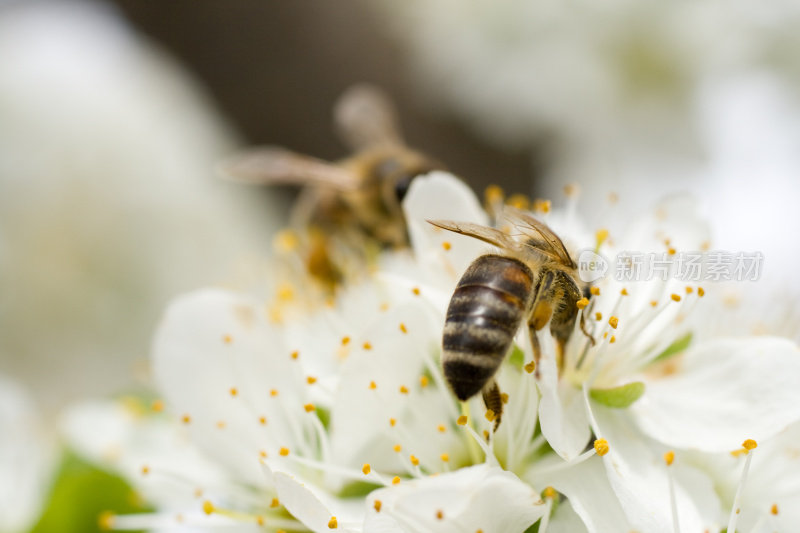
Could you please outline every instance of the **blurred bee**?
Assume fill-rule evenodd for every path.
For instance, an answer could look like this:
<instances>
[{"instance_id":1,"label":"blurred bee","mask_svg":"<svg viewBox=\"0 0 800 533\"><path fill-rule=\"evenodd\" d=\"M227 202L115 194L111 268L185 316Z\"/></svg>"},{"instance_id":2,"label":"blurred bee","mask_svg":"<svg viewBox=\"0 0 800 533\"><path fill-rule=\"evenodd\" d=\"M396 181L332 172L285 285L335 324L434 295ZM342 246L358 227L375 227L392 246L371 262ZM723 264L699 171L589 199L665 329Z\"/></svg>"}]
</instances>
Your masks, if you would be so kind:
<instances>
[{"instance_id":1,"label":"blurred bee","mask_svg":"<svg viewBox=\"0 0 800 533\"><path fill-rule=\"evenodd\" d=\"M306 240L301 249L308 273L329 288L334 288L342 281L344 266L349 261L363 265L372 253L388 247L403 247L408 245L407 230L401 207L401 203L415 177L443 167L429 157L407 147L402 140L394 107L382 92L372 86L358 85L346 91L335 105L334 118L337 129L344 142L353 150L353 155L334 163L295 153L283 148L267 146L242 153L223 165L223 173L236 181L260 185L285 184L302 185L303 189L290 215L290 225Z\"/></svg>"},{"instance_id":2,"label":"blurred bee","mask_svg":"<svg viewBox=\"0 0 800 533\"><path fill-rule=\"evenodd\" d=\"M502 215L523 232L525 239L520 241L500 230L475 224L436 220L428 222L443 229L482 240L503 250L503 255L489 254L478 257L467 269L459 281L448 306L444 328L442 361L444 376L459 400L464 401L481 392L486 407L494 413L495 431L499 425L502 414L502 397L494 376L510 348L520 326L526 322L534 351L534 357L537 365L540 353L536 332L548 324L562 355L564 346L572 333L578 313L578 303L584 296L576 265L559 237L546 224L517 209L506 205ZM591 340L581 313L580 328Z\"/></svg>"}]
</instances>

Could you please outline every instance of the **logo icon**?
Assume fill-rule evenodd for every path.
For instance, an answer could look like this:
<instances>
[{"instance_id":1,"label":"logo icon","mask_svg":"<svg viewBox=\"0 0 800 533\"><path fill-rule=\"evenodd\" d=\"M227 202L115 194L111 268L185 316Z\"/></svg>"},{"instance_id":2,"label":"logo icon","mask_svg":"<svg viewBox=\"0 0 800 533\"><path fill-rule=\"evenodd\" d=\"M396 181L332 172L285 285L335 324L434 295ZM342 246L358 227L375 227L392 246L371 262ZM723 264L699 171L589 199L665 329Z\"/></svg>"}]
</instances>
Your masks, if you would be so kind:
<instances>
[{"instance_id":1,"label":"logo icon","mask_svg":"<svg viewBox=\"0 0 800 533\"><path fill-rule=\"evenodd\" d=\"M578 273L581 280L588 283L593 282L605 276L609 268L609 263L604 257L590 250L583 250L578 257Z\"/></svg>"}]
</instances>

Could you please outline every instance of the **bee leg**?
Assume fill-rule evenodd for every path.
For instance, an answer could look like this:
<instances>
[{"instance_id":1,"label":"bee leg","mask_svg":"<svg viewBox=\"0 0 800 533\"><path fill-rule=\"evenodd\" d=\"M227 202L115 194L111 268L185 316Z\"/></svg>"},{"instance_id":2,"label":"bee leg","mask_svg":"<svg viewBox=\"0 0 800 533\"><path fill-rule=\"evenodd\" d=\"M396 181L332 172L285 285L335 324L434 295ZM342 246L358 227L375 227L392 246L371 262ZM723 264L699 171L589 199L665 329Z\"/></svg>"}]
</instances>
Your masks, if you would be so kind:
<instances>
[{"instance_id":1,"label":"bee leg","mask_svg":"<svg viewBox=\"0 0 800 533\"><path fill-rule=\"evenodd\" d=\"M581 312L580 317L580 328L582 332L588 339L591 345L594 346L596 342L592 335L587 331L586 326L585 313Z\"/></svg>"},{"instance_id":2,"label":"bee leg","mask_svg":"<svg viewBox=\"0 0 800 533\"><path fill-rule=\"evenodd\" d=\"M551 296L554 288L553 284L555 276L552 271L546 271L541 277L538 284L536 295L532 303L530 318L528 323L530 338L533 349L533 353L535 368L535 376L539 378L539 361L541 357L541 349L536 332L542 329L551 320L553 313L553 308L551 302Z\"/></svg>"},{"instance_id":3,"label":"bee leg","mask_svg":"<svg viewBox=\"0 0 800 533\"><path fill-rule=\"evenodd\" d=\"M484 403L488 410L491 410L493 414L494 426L493 431L497 431L501 420L503 409L502 395L495 379L493 379L482 388L482 396Z\"/></svg>"}]
</instances>

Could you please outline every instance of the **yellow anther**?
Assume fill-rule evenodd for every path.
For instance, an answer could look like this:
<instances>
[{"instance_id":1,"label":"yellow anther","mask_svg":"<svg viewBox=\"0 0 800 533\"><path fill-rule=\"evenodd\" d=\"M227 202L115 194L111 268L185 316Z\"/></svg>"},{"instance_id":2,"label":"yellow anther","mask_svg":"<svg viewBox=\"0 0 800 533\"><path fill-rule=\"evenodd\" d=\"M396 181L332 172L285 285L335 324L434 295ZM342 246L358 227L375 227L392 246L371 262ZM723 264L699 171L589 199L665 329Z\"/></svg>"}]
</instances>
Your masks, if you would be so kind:
<instances>
[{"instance_id":1,"label":"yellow anther","mask_svg":"<svg viewBox=\"0 0 800 533\"><path fill-rule=\"evenodd\" d=\"M698 295L699 297L703 297L705 293L704 289L702 287L698 287Z\"/></svg>"},{"instance_id":2,"label":"yellow anther","mask_svg":"<svg viewBox=\"0 0 800 533\"><path fill-rule=\"evenodd\" d=\"M265 523L263 516L257 515L256 518L256 524L260 526L263 526Z\"/></svg>"},{"instance_id":3,"label":"yellow anther","mask_svg":"<svg viewBox=\"0 0 800 533\"><path fill-rule=\"evenodd\" d=\"M226 422L221 420L216 423L216 427L219 429L224 429L226 426Z\"/></svg>"},{"instance_id":4,"label":"yellow anther","mask_svg":"<svg viewBox=\"0 0 800 533\"><path fill-rule=\"evenodd\" d=\"M443 424L438 424L437 426L437 430L442 433L444 433L446 430L446 426Z\"/></svg>"},{"instance_id":5,"label":"yellow anther","mask_svg":"<svg viewBox=\"0 0 800 533\"><path fill-rule=\"evenodd\" d=\"M771 514L773 515L777 515L779 512L778 506L777 504L773 504L770 509Z\"/></svg>"},{"instance_id":6,"label":"yellow anther","mask_svg":"<svg viewBox=\"0 0 800 533\"><path fill-rule=\"evenodd\" d=\"M440 459L444 462L449 462L449 454L447 453L443 453L440 455Z\"/></svg>"},{"instance_id":7,"label":"yellow anther","mask_svg":"<svg viewBox=\"0 0 800 533\"><path fill-rule=\"evenodd\" d=\"M283 230L277 233L273 242L273 247L279 252L290 252L295 250L299 245L299 240L297 234L291 230Z\"/></svg>"},{"instance_id":8,"label":"yellow anther","mask_svg":"<svg viewBox=\"0 0 800 533\"><path fill-rule=\"evenodd\" d=\"M309 413L315 411L315 407L314 404L310 403L308 403L304 405L304 410Z\"/></svg>"},{"instance_id":9,"label":"yellow anther","mask_svg":"<svg viewBox=\"0 0 800 533\"><path fill-rule=\"evenodd\" d=\"M195 489L194 493L194 497L199 499L203 494L203 489L198 487L198 488Z\"/></svg>"},{"instance_id":10,"label":"yellow anther","mask_svg":"<svg viewBox=\"0 0 800 533\"><path fill-rule=\"evenodd\" d=\"M419 464L419 459L414 455L410 455L409 459L413 466L418 466Z\"/></svg>"},{"instance_id":11,"label":"yellow anther","mask_svg":"<svg viewBox=\"0 0 800 533\"><path fill-rule=\"evenodd\" d=\"M311 385L317 382L317 378L313 376L307 376L306 380L307 382L307 384Z\"/></svg>"},{"instance_id":12,"label":"yellow anther","mask_svg":"<svg viewBox=\"0 0 800 533\"><path fill-rule=\"evenodd\" d=\"M370 381L369 388L373 390L377 388L377 385L375 381Z\"/></svg>"},{"instance_id":13,"label":"yellow anther","mask_svg":"<svg viewBox=\"0 0 800 533\"><path fill-rule=\"evenodd\" d=\"M344 346L348 345L350 343L351 339L349 336L344 336L341 340L341 345Z\"/></svg>"},{"instance_id":14,"label":"yellow anther","mask_svg":"<svg viewBox=\"0 0 800 533\"><path fill-rule=\"evenodd\" d=\"M442 242L442 246L445 251L449 251L450 250L452 246L450 242L444 241L446 242Z\"/></svg>"},{"instance_id":15,"label":"yellow anther","mask_svg":"<svg viewBox=\"0 0 800 533\"><path fill-rule=\"evenodd\" d=\"M388 302L384 302L380 305L379 310L382 312L384 312L388 310L389 308L389 304Z\"/></svg>"},{"instance_id":16,"label":"yellow anther","mask_svg":"<svg viewBox=\"0 0 800 533\"><path fill-rule=\"evenodd\" d=\"M98 517L98 525L101 530L107 531L113 529L114 527L115 516L113 512L109 511L103 511Z\"/></svg>"},{"instance_id":17,"label":"yellow anther","mask_svg":"<svg viewBox=\"0 0 800 533\"><path fill-rule=\"evenodd\" d=\"M288 448L286 447L281 447L279 450L279 454L284 457L289 455L290 452Z\"/></svg>"},{"instance_id":18,"label":"yellow anther","mask_svg":"<svg viewBox=\"0 0 800 533\"><path fill-rule=\"evenodd\" d=\"M394 418L390 418L389 420L390 426L394 427L396 424L396 419Z\"/></svg>"},{"instance_id":19,"label":"yellow anther","mask_svg":"<svg viewBox=\"0 0 800 533\"><path fill-rule=\"evenodd\" d=\"M429 378L426 376L424 375L420 377L420 386L424 388L428 386L429 384Z\"/></svg>"},{"instance_id":20,"label":"yellow anther","mask_svg":"<svg viewBox=\"0 0 800 533\"><path fill-rule=\"evenodd\" d=\"M276 508L280 506L280 502L278 498L277 497L273 497L275 498L272 498L270 505L271 508Z\"/></svg>"},{"instance_id":21,"label":"yellow anther","mask_svg":"<svg viewBox=\"0 0 800 533\"><path fill-rule=\"evenodd\" d=\"M497 185L489 185L484 192L484 197L487 203L491 204L493 203L502 201L504 196L504 192L502 188Z\"/></svg>"},{"instance_id":22,"label":"yellow anther","mask_svg":"<svg viewBox=\"0 0 800 533\"><path fill-rule=\"evenodd\" d=\"M151 407L152 411L157 412L162 412L164 408L164 404L162 400L156 400L152 402Z\"/></svg>"},{"instance_id":23,"label":"yellow anther","mask_svg":"<svg viewBox=\"0 0 800 533\"><path fill-rule=\"evenodd\" d=\"M393 446L393 450L398 453L402 451L402 447L400 444L396 444Z\"/></svg>"},{"instance_id":24,"label":"yellow anther","mask_svg":"<svg viewBox=\"0 0 800 533\"><path fill-rule=\"evenodd\" d=\"M332 516L328 523L328 528L331 529L337 529L338 527L338 522L336 517Z\"/></svg>"},{"instance_id":25,"label":"yellow anther","mask_svg":"<svg viewBox=\"0 0 800 533\"><path fill-rule=\"evenodd\" d=\"M686 294L692 294L694 289L692 287L688 286L686 286L685 289Z\"/></svg>"},{"instance_id":26,"label":"yellow anther","mask_svg":"<svg viewBox=\"0 0 800 533\"><path fill-rule=\"evenodd\" d=\"M222 339L224 343L229 344L233 342L233 338L230 334L227 334L223 335Z\"/></svg>"},{"instance_id":27,"label":"yellow anther","mask_svg":"<svg viewBox=\"0 0 800 533\"><path fill-rule=\"evenodd\" d=\"M271 397L275 397L278 396L279 393L277 389L271 389L270 391L270 395Z\"/></svg>"},{"instance_id":28,"label":"yellow anther","mask_svg":"<svg viewBox=\"0 0 800 533\"><path fill-rule=\"evenodd\" d=\"M438 520L442 520L444 518L444 514L442 510L437 510L436 513L436 517Z\"/></svg>"},{"instance_id":29,"label":"yellow anther","mask_svg":"<svg viewBox=\"0 0 800 533\"><path fill-rule=\"evenodd\" d=\"M608 337L608 332L604 332L603 337L604 339Z\"/></svg>"},{"instance_id":30,"label":"yellow anther","mask_svg":"<svg viewBox=\"0 0 800 533\"><path fill-rule=\"evenodd\" d=\"M557 497L557 491L551 486L547 486L542 493L545 498L553 499Z\"/></svg>"},{"instance_id":31,"label":"yellow anther","mask_svg":"<svg viewBox=\"0 0 800 533\"><path fill-rule=\"evenodd\" d=\"M681 300L681 296L677 294L673 293L672 295L671 293L671 299L676 302L680 302Z\"/></svg>"},{"instance_id":32,"label":"yellow anther","mask_svg":"<svg viewBox=\"0 0 800 533\"><path fill-rule=\"evenodd\" d=\"M182 423L187 424L191 423L191 419L190 415L186 414L184 414L181 418Z\"/></svg>"},{"instance_id":33,"label":"yellow anther","mask_svg":"<svg viewBox=\"0 0 800 533\"><path fill-rule=\"evenodd\" d=\"M496 416L495 412L491 409L487 409L485 416L486 419L491 422L495 420Z\"/></svg>"},{"instance_id":34,"label":"yellow anther","mask_svg":"<svg viewBox=\"0 0 800 533\"><path fill-rule=\"evenodd\" d=\"M364 342L362 346L364 350L366 350L368 351L372 349L372 346L370 342Z\"/></svg>"},{"instance_id":35,"label":"yellow anther","mask_svg":"<svg viewBox=\"0 0 800 533\"><path fill-rule=\"evenodd\" d=\"M668 467L672 465L674 461L675 455L674 451L671 451L671 450L664 453L663 458Z\"/></svg>"},{"instance_id":36,"label":"yellow anther","mask_svg":"<svg viewBox=\"0 0 800 533\"><path fill-rule=\"evenodd\" d=\"M507 404L509 400L509 395L506 393L501 393L501 401L503 404Z\"/></svg>"},{"instance_id":37,"label":"yellow anther","mask_svg":"<svg viewBox=\"0 0 800 533\"><path fill-rule=\"evenodd\" d=\"M457 424L461 426L465 426L466 425L468 421L468 417L465 415L460 415L457 420Z\"/></svg>"},{"instance_id":38,"label":"yellow anther","mask_svg":"<svg viewBox=\"0 0 800 533\"><path fill-rule=\"evenodd\" d=\"M214 512L215 508L211 501L207 500L203 502L202 508L205 513L205 514L210 515Z\"/></svg>"},{"instance_id":39,"label":"yellow anther","mask_svg":"<svg viewBox=\"0 0 800 533\"><path fill-rule=\"evenodd\" d=\"M417 296L419 296L421 291L419 287L415 287L412 289L412 293Z\"/></svg>"},{"instance_id":40,"label":"yellow anther","mask_svg":"<svg viewBox=\"0 0 800 533\"><path fill-rule=\"evenodd\" d=\"M402 394L408 394L409 390L405 385L401 385L399 388L399 392Z\"/></svg>"},{"instance_id":41,"label":"yellow anther","mask_svg":"<svg viewBox=\"0 0 800 533\"><path fill-rule=\"evenodd\" d=\"M395 476L392 480L392 484L397 485L395 484L399 484L401 480L399 476Z\"/></svg>"},{"instance_id":42,"label":"yellow anther","mask_svg":"<svg viewBox=\"0 0 800 533\"><path fill-rule=\"evenodd\" d=\"M376 499L373 504L373 508L374 508L376 512L380 512L381 508L382 508L382 504L381 500L378 500Z\"/></svg>"},{"instance_id":43,"label":"yellow anther","mask_svg":"<svg viewBox=\"0 0 800 533\"><path fill-rule=\"evenodd\" d=\"M617 317L613 316L611 316L608 322L610 326L614 329L616 329L618 326L619 320Z\"/></svg>"},{"instance_id":44,"label":"yellow anther","mask_svg":"<svg viewBox=\"0 0 800 533\"><path fill-rule=\"evenodd\" d=\"M591 287L590 289L590 293L595 296L599 296L600 295L600 291L599 287Z\"/></svg>"},{"instance_id":45,"label":"yellow anther","mask_svg":"<svg viewBox=\"0 0 800 533\"><path fill-rule=\"evenodd\" d=\"M517 193L510 196L507 201L508 204L518 209L527 210L530 205L530 201L526 196L522 194Z\"/></svg>"},{"instance_id":46,"label":"yellow anther","mask_svg":"<svg viewBox=\"0 0 800 533\"><path fill-rule=\"evenodd\" d=\"M148 475L150 471L150 470L149 466L145 465L144 464L141 468L141 474L144 475Z\"/></svg>"},{"instance_id":47,"label":"yellow anther","mask_svg":"<svg viewBox=\"0 0 800 533\"><path fill-rule=\"evenodd\" d=\"M564 194L568 197L574 197L578 195L580 191L580 187L576 184L569 184L565 186L564 186L563 190Z\"/></svg>"},{"instance_id":48,"label":"yellow anther","mask_svg":"<svg viewBox=\"0 0 800 533\"><path fill-rule=\"evenodd\" d=\"M671 256L676 254L677 252L675 248L673 247L669 247L668 250L668 254Z\"/></svg>"},{"instance_id":49,"label":"yellow anther","mask_svg":"<svg viewBox=\"0 0 800 533\"><path fill-rule=\"evenodd\" d=\"M536 367L536 363L534 361L530 361L530 362L524 365L524 369L528 374L533 373Z\"/></svg>"},{"instance_id":50,"label":"yellow anther","mask_svg":"<svg viewBox=\"0 0 800 533\"><path fill-rule=\"evenodd\" d=\"M650 304L652 307L656 307L658 303L656 300L652 300L651 302L650 300Z\"/></svg>"},{"instance_id":51,"label":"yellow anther","mask_svg":"<svg viewBox=\"0 0 800 533\"><path fill-rule=\"evenodd\" d=\"M368 475L371 471L371 466L369 463L365 463L362 467L362 472L364 475Z\"/></svg>"},{"instance_id":52,"label":"yellow anther","mask_svg":"<svg viewBox=\"0 0 800 533\"><path fill-rule=\"evenodd\" d=\"M534 202L533 209L534 211L545 214L550 212L551 208L551 200L537 199Z\"/></svg>"},{"instance_id":53,"label":"yellow anther","mask_svg":"<svg viewBox=\"0 0 800 533\"><path fill-rule=\"evenodd\" d=\"M291 353L290 355L293 360L297 360L299 356L299 351L296 350L292 352Z\"/></svg>"},{"instance_id":54,"label":"yellow anther","mask_svg":"<svg viewBox=\"0 0 800 533\"><path fill-rule=\"evenodd\" d=\"M268 457L268 453L264 450L260 450L259 452L259 456L261 459L265 459Z\"/></svg>"},{"instance_id":55,"label":"yellow anther","mask_svg":"<svg viewBox=\"0 0 800 533\"><path fill-rule=\"evenodd\" d=\"M267 311L270 322L277 324L283 323L284 317L283 312L279 306L268 306Z\"/></svg>"},{"instance_id":56,"label":"yellow anther","mask_svg":"<svg viewBox=\"0 0 800 533\"><path fill-rule=\"evenodd\" d=\"M483 436L485 440L489 440L490 435L489 431L484 429L482 433Z\"/></svg>"},{"instance_id":57,"label":"yellow anther","mask_svg":"<svg viewBox=\"0 0 800 533\"><path fill-rule=\"evenodd\" d=\"M582 298L576 302L576 307L579 309L583 309L588 305L589 301L587 298Z\"/></svg>"},{"instance_id":58,"label":"yellow anther","mask_svg":"<svg viewBox=\"0 0 800 533\"><path fill-rule=\"evenodd\" d=\"M602 320L602 313L600 312L596 312L595 315L595 319L598 321Z\"/></svg>"},{"instance_id":59,"label":"yellow anther","mask_svg":"<svg viewBox=\"0 0 800 533\"><path fill-rule=\"evenodd\" d=\"M405 334L408 332L407 328L404 323L400 323L399 326L400 331Z\"/></svg>"},{"instance_id":60,"label":"yellow anther","mask_svg":"<svg viewBox=\"0 0 800 533\"><path fill-rule=\"evenodd\" d=\"M752 439L748 439L743 442L742 447L749 451L754 450L757 446L757 442Z\"/></svg>"},{"instance_id":61,"label":"yellow anther","mask_svg":"<svg viewBox=\"0 0 800 533\"><path fill-rule=\"evenodd\" d=\"M593 445L596 452L598 456L603 456L609 452L609 446L607 440L602 438L594 441Z\"/></svg>"},{"instance_id":62,"label":"yellow anther","mask_svg":"<svg viewBox=\"0 0 800 533\"><path fill-rule=\"evenodd\" d=\"M616 339L614 335L612 335L609 340L610 345L611 344L615 343Z\"/></svg>"},{"instance_id":63,"label":"yellow anther","mask_svg":"<svg viewBox=\"0 0 800 533\"><path fill-rule=\"evenodd\" d=\"M604 243L602 242L605 242L609 235L609 231L606 229L601 229L597 230L595 235L596 239L596 246L598 247Z\"/></svg>"},{"instance_id":64,"label":"yellow anther","mask_svg":"<svg viewBox=\"0 0 800 533\"><path fill-rule=\"evenodd\" d=\"M282 282L278 287L276 296L279 301L286 302L292 301L294 298L294 290L291 284L287 282Z\"/></svg>"},{"instance_id":65,"label":"yellow anther","mask_svg":"<svg viewBox=\"0 0 800 533\"><path fill-rule=\"evenodd\" d=\"M235 387L231 387L233 388L230 388L229 392L232 397L236 397L238 394L238 389Z\"/></svg>"}]
</instances>

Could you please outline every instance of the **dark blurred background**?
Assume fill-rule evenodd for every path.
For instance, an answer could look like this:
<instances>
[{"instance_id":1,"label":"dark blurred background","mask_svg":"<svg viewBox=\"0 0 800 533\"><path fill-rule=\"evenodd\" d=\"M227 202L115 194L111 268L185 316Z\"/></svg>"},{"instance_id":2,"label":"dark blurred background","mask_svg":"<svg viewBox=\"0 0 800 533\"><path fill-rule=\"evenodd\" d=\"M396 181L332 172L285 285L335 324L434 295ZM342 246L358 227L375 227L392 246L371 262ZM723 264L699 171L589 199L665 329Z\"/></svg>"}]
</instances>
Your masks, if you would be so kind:
<instances>
[{"instance_id":1,"label":"dark blurred background","mask_svg":"<svg viewBox=\"0 0 800 533\"><path fill-rule=\"evenodd\" d=\"M163 2L136 0L113 0L132 25L175 57L203 83L220 109L244 137L245 142L255 144L280 144L295 150L328 159L340 158L347 153L333 133L331 115L332 105L345 88L356 82L372 82L384 88L394 99L399 109L403 129L409 144L435 156L480 192L488 183L499 183L512 192L530 192L532 175L531 152L505 152L489 146L437 109L425 108L414 94L402 53L385 35L373 13L359 2L283 2L264 0L186 0Z\"/></svg>"}]
</instances>

